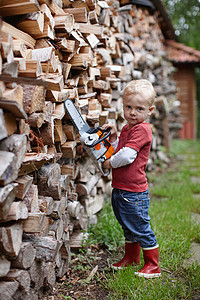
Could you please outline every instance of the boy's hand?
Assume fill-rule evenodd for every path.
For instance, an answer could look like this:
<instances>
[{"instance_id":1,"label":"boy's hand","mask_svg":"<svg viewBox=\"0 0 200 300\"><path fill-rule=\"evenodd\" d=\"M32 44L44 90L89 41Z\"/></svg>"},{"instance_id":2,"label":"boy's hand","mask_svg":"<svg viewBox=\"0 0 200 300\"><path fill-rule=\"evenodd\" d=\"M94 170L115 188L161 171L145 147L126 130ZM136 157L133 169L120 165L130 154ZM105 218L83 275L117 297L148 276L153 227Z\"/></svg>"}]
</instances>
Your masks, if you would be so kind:
<instances>
[{"instance_id":1,"label":"boy's hand","mask_svg":"<svg viewBox=\"0 0 200 300\"><path fill-rule=\"evenodd\" d=\"M105 129L109 127L111 128L111 133L109 137L109 141L112 143L114 143L117 139L117 132L115 126L112 124L105 124L100 127L103 129Z\"/></svg>"},{"instance_id":2,"label":"boy's hand","mask_svg":"<svg viewBox=\"0 0 200 300\"><path fill-rule=\"evenodd\" d=\"M110 161L110 159L107 159L104 163L103 161L103 165L102 163L104 169L111 169L112 167Z\"/></svg>"}]
</instances>

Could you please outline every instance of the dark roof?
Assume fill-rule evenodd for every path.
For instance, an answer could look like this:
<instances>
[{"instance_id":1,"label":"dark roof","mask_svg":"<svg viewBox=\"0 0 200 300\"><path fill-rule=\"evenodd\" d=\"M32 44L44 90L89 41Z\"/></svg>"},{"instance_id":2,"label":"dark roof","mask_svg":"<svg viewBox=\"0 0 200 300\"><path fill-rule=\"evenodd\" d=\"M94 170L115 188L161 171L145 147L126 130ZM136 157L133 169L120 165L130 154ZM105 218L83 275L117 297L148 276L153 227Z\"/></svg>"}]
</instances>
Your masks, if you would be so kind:
<instances>
[{"instance_id":1,"label":"dark roof","mask_svg":"<svg viewBox=\"0 0 200 300\"><path fill-rule=\"evenodd\" d=\"M153 10L154 12L156 9L155 7L150 0L130 0L129 3L132 4L144 6Z\"/></svg>"},{"instance_id":2,"label":"dark roof","mask_svg":"<svg viewBox=\"0 0 200 300\"><path fill-rule=\"evenodd\" d=\"M168 56L168 59L174 63L180 64L187 63L194 64L199 66L200 64L200 51L177 42L173 40L166 40L166 48Z\"/></svg>"}]
</instances>

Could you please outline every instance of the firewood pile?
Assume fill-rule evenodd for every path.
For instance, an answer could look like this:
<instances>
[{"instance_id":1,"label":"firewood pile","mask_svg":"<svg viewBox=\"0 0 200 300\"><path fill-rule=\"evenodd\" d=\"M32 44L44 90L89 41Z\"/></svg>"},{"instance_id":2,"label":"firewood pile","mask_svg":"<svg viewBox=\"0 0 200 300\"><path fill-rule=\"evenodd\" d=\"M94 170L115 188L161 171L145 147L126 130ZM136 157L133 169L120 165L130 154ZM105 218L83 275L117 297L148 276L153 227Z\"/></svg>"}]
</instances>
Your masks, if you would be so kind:
<instances>
[{"instance_id":1,"label":"firewood pile","mask_svg":"<svg viewBox=\"0 0 200 300\"><path fill-rule=\"evenodd\" d=\"M97 171L91 160L82 149L78 135L65 111L63 102L67 97L74 101L84 118L92 126L98 126L112 121L120 131L124 124L121 94L126 83L133 79L146 78L154 85L157 92L156 109L152 117L153 141L149 169L153 168L153 162L161 157L160 145L168 145L169 138L173 133L168 123L170 118L174 123L173 115L176 87L171 78L173 68L166 58L164 47L164 38L158 23L158 13L150 14L147 9L130 4L122 6L119 1L75 0L0 0L0 48L0 205L0 299L40 299L55 286L56 278L61 278L68 269L71 251L79 247L88 223L96 223L96 213L102 209L105 194L109 195L111 177L105 178Z\"/></svg>"}]
</instances>

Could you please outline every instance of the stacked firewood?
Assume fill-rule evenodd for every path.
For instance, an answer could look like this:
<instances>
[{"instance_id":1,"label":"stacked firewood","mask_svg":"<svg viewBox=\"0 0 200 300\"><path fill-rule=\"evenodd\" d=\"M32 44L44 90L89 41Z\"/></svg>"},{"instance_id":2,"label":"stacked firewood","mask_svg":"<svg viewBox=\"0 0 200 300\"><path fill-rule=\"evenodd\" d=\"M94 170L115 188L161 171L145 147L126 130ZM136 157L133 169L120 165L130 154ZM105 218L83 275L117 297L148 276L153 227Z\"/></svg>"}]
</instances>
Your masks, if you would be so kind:
<instances>
[{"instance_id":1,"label":"stacked firewood","mask_svg":"<svg viewBox=\"0 0 200 300\"><path fill-rule=\"evenodd\" d=\"M88 224L96 222L96 214L103 206L104 196L110 194L110 175L106 178L99 173L81 146L78 135L65 111L63 101L67 98L73 100L85 120L92 126L98 126L108 122L114 123L119 131L124 124L122 109L122 91L127 82L133 79L146 78L154 85L157 92L156 109L152 118L153 142L149 169L161 155L160 145L169 146L169 133L168 117L174 106L176 88L171 78L172 68L166 58L163 35L157 21L157 12L153 15L146 9L132 5L121 6L119 1L73 0L15 0L9 1L1 0L0 7L1 20L0 25L0 143L0 264L0 299L38 299L55 286L56 278L60 278L66 273L70 261L71 249L79 248Z\"/></svg>"}]
</instances>

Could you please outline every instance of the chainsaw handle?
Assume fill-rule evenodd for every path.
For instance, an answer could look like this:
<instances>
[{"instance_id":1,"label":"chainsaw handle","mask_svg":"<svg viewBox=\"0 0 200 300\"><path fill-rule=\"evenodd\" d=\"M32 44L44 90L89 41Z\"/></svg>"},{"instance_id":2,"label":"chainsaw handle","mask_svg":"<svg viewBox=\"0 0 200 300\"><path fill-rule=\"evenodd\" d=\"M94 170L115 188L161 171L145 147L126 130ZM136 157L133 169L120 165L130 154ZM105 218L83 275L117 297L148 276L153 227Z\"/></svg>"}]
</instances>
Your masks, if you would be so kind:
<instances>
[{"instance_id":1,"label":"chainsaw handle","mask_svg":"<svg viewBox=\"0 0 200 300\"><path fill-rule=\"evenodd\" d=\"M101 127L97 127L97 129L103 132L100 136L100 137L97 142L96 142L91 145L87 145L89 148L90 146L90 148L95 146L109 137L111 133L111 127L109 127L105 129L101 129ZM107 134L103 135L104 132L107 132ZM101 139L102 134L103 136Z\"/></svg>"},{"instance_id":2,"label":"chainsaw handle","mask_svg":"<svg viewBox=\"0 0 200 300\"><path fill-rule=\"evenodd\" d=\"M103 176L108 176L110 173L110 169L107 169L109 170L105 173L102 167L100 165L99 168Z\"/></svg>"},{"instance_id":3,"label":"chainsaw handle","mask_svg":"<svg viewBox=\"0 0 200 300\"><path fill-rule=\"evenodd\" d=\"M100 138L98 142L98 143L104 140L110 136L111 132L111 127L109 127L105 129L102 130L101 127L99 127L97 128L103 132L102 134L100 137ZM104 131L106 133L107 131L107 134L104 135L103 136ZM103 135L102 139L101 137Z\"/></svg>"}]
</instances>

